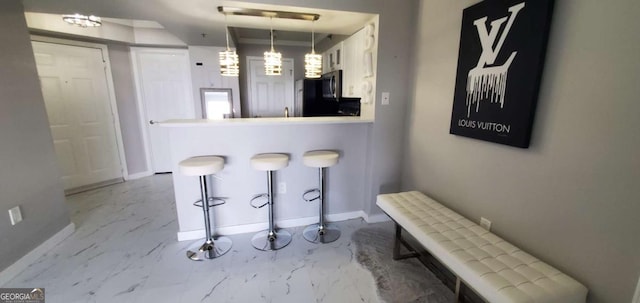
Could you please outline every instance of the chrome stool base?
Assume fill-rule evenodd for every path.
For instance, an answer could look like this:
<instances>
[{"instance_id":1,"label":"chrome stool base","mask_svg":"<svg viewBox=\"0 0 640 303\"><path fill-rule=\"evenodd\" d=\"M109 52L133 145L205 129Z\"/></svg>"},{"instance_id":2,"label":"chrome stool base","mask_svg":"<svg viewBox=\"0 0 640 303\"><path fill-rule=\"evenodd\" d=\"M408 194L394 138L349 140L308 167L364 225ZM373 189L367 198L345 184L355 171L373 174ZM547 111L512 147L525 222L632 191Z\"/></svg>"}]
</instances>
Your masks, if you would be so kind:
<instances>
[{"instance_id":1,"label":"chrome stool base","mask_svg":"<svg viewBox=\"0 0 640 303\"><path fill-rule=\"evenodd\" d=\"M325 224L322 230L320 228L320 224L313 224L306 227L303 232L303 237L308 241L314 243L330 243L336 241L340 237L341 233L337 226L330 224Z\"/></svg>"},{"instance_id":2,"label":"chrome stool base","mask_svg":"<svg viewBox=\"0 0 640 303\"><path fill-rule=\"evenodd\" d=\"M292 241L292 236L289 232L285 230L281 230L273 231L273 233L270 237L270 230L264 230L254 235L251 241L252 244L256 249L264 251L271 251L280 249L288 245Z\"/></svg>"},{"instance_id":3,"label":"chrome stool base","mask_svg":"<svg viewBox=\"0 0 640 303\"><path fill-rule=\"evenodd\" d=\"M209 241L206 241L202 244L201 240L194 242L189 248L186 253L188 258L194 261L202 261L206 258L207 259L214 259L219 257L230 251L232 245L232 241L228 237L220 236L219 237L215 237L213 242Z\"/></svg>"}]
</instances>

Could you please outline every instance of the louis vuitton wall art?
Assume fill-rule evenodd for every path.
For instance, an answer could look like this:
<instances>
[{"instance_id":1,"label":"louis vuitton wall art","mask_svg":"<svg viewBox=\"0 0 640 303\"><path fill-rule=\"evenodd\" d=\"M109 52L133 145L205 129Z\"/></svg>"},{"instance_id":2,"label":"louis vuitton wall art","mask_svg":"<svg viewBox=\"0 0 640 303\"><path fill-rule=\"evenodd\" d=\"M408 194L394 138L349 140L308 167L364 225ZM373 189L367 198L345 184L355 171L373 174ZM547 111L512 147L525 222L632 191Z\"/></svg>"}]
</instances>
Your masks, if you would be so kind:
<instances>
[{"instance_id":1,"label":"louis vuitton wall art","mask_svg":"<svg viewBox=\"0 0 640 303\"><path fill-rule=\"evenodd\" d=\"M449 133L524 148L529 146L533 121L543 67L554 0L486 0L464 10L451 123Z\"/></svg>"}]
</instances>

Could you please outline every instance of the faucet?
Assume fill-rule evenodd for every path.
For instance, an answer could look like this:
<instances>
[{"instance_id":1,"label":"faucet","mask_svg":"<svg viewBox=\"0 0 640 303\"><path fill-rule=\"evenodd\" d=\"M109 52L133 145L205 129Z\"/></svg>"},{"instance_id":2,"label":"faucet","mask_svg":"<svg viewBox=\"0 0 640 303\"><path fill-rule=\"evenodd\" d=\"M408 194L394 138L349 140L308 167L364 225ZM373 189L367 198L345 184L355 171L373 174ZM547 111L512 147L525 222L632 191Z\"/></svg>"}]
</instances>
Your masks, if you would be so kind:
<instances>
[{"instance_id":1,"label":"faucet","mask_svg":"<svg viewBox=\"0 0 640 303\"><path fill-rule=\"evenodd\" d=\"M284 112L284 117L287 118L289 117L289 111L288 107L285 107Z\"/></svg>"}]
</instances>

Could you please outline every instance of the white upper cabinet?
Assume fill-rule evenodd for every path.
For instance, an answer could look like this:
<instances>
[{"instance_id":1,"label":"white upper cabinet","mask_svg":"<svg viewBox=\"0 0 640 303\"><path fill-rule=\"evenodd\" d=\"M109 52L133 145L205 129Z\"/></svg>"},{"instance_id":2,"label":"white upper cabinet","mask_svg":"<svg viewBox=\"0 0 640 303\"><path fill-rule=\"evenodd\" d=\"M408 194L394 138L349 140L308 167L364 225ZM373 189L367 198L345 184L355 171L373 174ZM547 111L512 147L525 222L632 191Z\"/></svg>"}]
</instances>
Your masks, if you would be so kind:
<instances>
[{"instance_id":1,"label":"white upper cabinet","mask_svg":"<svg viewBox=\"0 0 640 303\"><path fill-rule=\"evenodd\" d=\"M343 69L344 54L343 49L343 42L340 42L335 45L323 53L323 73L326 73L332 71Z\"/></svg>"},{"instance_id":2,"label":"white upper cabinet","mask_svg":"<svg viewBox=\"0 0 640 303\"><path fill-rule=\"evenodd\" d=\"M343 97L361 97L361 89L364 72L363 68L364 44L364 31L360 30L344 41L343 42L343 59L342 63L343 75Z\"/></svg>"},{"instance_id":3,"label":"white upper cabinet","mask_svg":"<svg viewBox=\"0 0 640 303\"><path fill-rule=\"evenodd\" d=\"M323 53L323 73L341 69L343 70L342 87L342 96L347 97L362 97L362 84L365 73L365 66L364 62L365 50L365 29L362 29L343 41L338 43Z\"/></svg>"},{"instance_id":4,"label":"white upper cabinet","mask_svg":"<svg viewBox=\"0 0 640 303\"><path fill-rule=\"evenodd\" d=\"M323 74L338 69L342 69L342 96L346 97L361 98L361 116L368 117L373 117L373 106L375 101L377 45L377 19L373 19L348 38L338 43L323 53Z\"/></svg>"}]
</instances>

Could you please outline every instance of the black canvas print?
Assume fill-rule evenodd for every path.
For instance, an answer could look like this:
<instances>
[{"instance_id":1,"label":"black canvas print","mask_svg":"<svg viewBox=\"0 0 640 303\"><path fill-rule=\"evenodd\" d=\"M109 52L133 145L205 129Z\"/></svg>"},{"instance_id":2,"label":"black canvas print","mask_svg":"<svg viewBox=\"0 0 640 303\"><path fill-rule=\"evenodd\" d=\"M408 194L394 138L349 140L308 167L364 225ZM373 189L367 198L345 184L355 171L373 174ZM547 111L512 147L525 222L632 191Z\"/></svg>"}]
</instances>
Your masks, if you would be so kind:
<instances>
[{"instance_id":1,"label":"black canvas print","mask_svg":"<svg viewBox=\"0 0 640 303\"><path fill-rule=\"evenodd\" d=\"M450 133L483 140L525 148L529 146L530 136L544 61L553 5L553 0L486 0L464 10Z\"/></svg>"}]
</instances>

